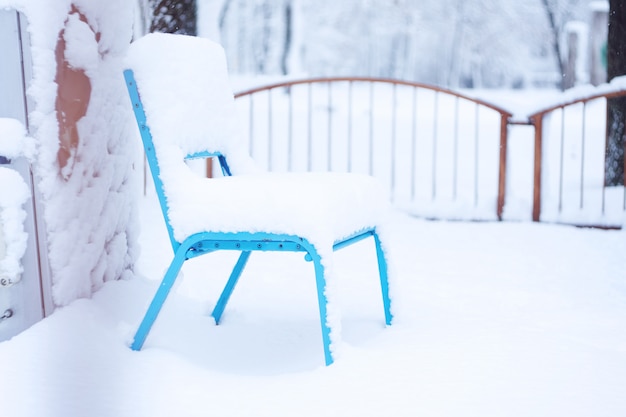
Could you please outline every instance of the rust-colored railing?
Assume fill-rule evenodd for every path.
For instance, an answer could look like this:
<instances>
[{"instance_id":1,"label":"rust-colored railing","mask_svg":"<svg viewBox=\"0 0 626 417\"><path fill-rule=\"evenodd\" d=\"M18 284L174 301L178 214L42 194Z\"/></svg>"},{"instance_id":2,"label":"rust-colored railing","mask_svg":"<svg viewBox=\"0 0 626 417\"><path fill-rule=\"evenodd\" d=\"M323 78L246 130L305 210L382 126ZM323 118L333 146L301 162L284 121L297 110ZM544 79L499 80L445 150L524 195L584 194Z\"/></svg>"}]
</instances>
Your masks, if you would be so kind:
<instances>
[{"instance_id":1,"label":"rust-colored railing","mask_svg":"<svg viewBox=\"0 0 626 417\"><path fill-rule=\"evenodd\" d=\"M464 218L459 212L486 205L493 207L493 218L502 219L506 190L508 124L511 113L490 103L454 91L425 84L384 78L336 77L282 82L240 92L235 95L239 109L246 116L250 153L270 171L325 170L367 173L381 178L388 185L392 198L414 206L421 199L427 203L450 202L457 205L457 211L449 217ZM485 188L494 189L483 196Z\"/></svg>"},{"instance_id":2,"label":"rust-colored railing","mask_svg":"<svg viewBox=\"0 0 626 417\"><path fill-rule=\"evenodd\" d=\"M534 167L532 220L537 221L544 220L544 198L548 195L552 197L552 204L556 217L547 221L602 227L620 227L622 213L626 210L626 187L606 187L605 178L607 143L606 100L626 97L626 90L618 91L592 93L582 97L564 101L536 112L528 117L529 121L535 128L534 143ZM598 211L601 217L605 217L607 210L607 190L610 188L612 193L613 220L607 219L603 222L585 220L589 215L583 211L589 206L596 206L588 209ZM553 172L548 177L545 173L548 148L552 149ZM565 211L582 213L580 218L559 218ZM553 178L551 190L556 192L556 196L544 191L547 186L547 177ZM598 111L590 112L591 106L604 106ZM577 184L573 183L566 178L577 178ZM580 129L572 128L577 121ZM564 174L564 170L569 169L571 175ZM604 116L599 121L597 114ZM619 209L614 207L621 205L621 214ZM626 185L626 173L623 180ZM622 196L618 196L620 189Z\"/></svg>"}]
</instances>

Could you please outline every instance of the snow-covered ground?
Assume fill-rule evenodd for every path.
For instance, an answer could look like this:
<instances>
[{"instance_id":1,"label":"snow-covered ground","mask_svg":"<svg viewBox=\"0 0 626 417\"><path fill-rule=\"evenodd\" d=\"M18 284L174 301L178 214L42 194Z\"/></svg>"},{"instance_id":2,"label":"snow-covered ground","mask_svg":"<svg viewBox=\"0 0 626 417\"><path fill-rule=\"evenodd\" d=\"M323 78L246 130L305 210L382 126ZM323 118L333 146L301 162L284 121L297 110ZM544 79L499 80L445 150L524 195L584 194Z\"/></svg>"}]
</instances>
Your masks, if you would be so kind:
<instances>
[{"instance_id":1,"label":"snow-covered ground","mask_svg":"<svg viewBox=\"0 0 626 417\"><path fill-rule=\"evenodd\" d=\"M340 280L343 340L340 358L331 367L324 367L312 267L298 255L254 253L219 327L208 316L235 259L233 253L215 253L188 263L175 294L171 296L141 352L133 352L127 347L172 255L155 196L150 193L140 203L142 253L136 279L109 282L90 299L77 300L11 340L0 344L0 407L2 416L369 416L547 416L626 416L626 233L530 223L430 222L395 213L392 223L390 247L398 282L394 292L395 324L385 328L371 242L365 241L337 253L335 269Z\"/></svg>"},{"instance_id":2,"label":"snow-covered ground","mask_svg":"<svg viewBox=\"0 0 626 417\"><path fill-rule=\"evenodd\" d=\"M52 315L12 339L0 343L0 417L147 416L332 416L529 417L582 416L623 417L626 413L626 231L603 231L525 222L429 222L395 212L387 242L395 275L393 293L394 324L385 328L372 242L364 241L339 253L333 266L338 279L343 341L335 365L324 367L313 267L296 254L254 254L218 327L208 315L235 261L235 253L217 253L189 262L141 352L132 352L128 346L172 255L155 196L140 197L141 251L134 276L123 272L135 257L121 255L134 251L131 184L140 172L131 169L133 154L126 130L127 100L121 93L121 61L130 37L131 3L116 1L65 0L52 10L32 0L0 0L0 4L25 10L31 25L34 69L35 137L41 141L38 160L44 196L55 203L46 207L57 304L62 305ZM62 27L72 66L86 71L93 81L94 98L81 127L92 134L84 143L94 143L76 161L74 181L66 183L57 174L58 141L54 90L56 37ZM523 198L506 202L507 219L519 220L513 215L529 207ZM502 96L520 114L526 114L526 96ZM66 18L72 2L99 25L92 27L75 14ZM513 174L513 184L530 182L530 164L523 164L522 174ZM529 145L511 139L511 154L530 153ZM82 189L80 204L67 205L66 197L75 198ZM129 236L127 244L107 235L110 228L115 236ZM107 111L119 102L119 111ZM109 251L101 250L105 237ZM127 279L108 281L120 275Z\"/></svg>"},{"instance_id":3,"label":"snow-covered ground","mask_svg":"<svg viewBox=\"0 0 626 417\"><path fill-rule=\"evenodd\" d=\"M70 301L82 294L61 291L63 308L11 340L0 343L0 417L45 416L380 416L485 417L626 416L626 231L603 231L525 222L430 222L395 212L387 238L396 287L392 288L394 324L385 328L372 242L364 241L339 253L333 266L339 282L338 302L343 316L341 353L333 366L324 367L313 267L296 254L254 254L218 327L208 316L235 261L235 253L216 253L189 262L140 353L127 348L172 255L163 221L153 192L140 199L141 251L134 277L116 281L100 282L91 297ZM86 259L95 249L67 237L63 253L70 264ZM97 226L120 216L120 209L98 216L73 207ZM83 273L67 273L66 290L74 290L76 282L90 283L89 268ZM56 212L73 218L65 203ZM130 165L120 158L119 167ZM106 195L94 187L94 195Z\"/></svg>"}]
</instances>

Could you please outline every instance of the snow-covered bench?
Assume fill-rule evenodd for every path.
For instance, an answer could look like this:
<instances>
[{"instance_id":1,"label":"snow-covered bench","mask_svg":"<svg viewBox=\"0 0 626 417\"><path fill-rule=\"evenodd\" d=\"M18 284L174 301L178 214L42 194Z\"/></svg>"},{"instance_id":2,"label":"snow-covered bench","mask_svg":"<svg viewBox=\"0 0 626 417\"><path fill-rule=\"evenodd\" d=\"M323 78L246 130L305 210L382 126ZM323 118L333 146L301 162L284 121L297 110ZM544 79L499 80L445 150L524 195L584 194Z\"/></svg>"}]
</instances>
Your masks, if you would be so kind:
<instances>
[{"instance_id":1,"label":"snow-covered bench","mask_svg":"<svg viewBox=\"0 0 626 417\"><path fill-rule=\"evenodd\" d=\"M150 34L133 43L130 48L125 77L174 253L174 257L135 336L132 348L137 351L141 348L184 262L189 259L219 250L238 250L241 254L212 314L217 324L252 251L303 251L314 266L325 359L327 365L333 362L333 344L338 342L338 315L333 308L333 251L372 236L375 243L386 324L391 324L386 257L379 236L389 209L388 199L381 185L370 176L351 174L312 173L300 174L278 174L259 172L245 150L235 118L234 101L229 85L224 52L220 46L206 39L178 35ZM199 157L216 157L223 170L225 177L209 179L195 175L184 160Z\"/></svg>"}]
</instances>

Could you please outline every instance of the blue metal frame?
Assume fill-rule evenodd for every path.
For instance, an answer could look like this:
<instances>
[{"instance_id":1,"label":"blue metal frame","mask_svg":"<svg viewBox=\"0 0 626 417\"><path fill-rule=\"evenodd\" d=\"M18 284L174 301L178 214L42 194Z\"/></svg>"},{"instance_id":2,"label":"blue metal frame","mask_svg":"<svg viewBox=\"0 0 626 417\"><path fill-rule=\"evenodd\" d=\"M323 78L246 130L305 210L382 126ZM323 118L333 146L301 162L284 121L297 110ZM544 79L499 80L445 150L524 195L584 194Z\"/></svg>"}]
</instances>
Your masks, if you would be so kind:
<instances>
[{"instance_id":1,"label":"blue metal frame","mask_svg":"<svg viewBox=\"0 0 626 417\"><path fill-rule=\"evenodd\" d=\"M186 156L185 159L192 159L205 158L217 157L224 176L230 176L232 175L229 167L226 161L226 157L220 152L215 152L203 151L197 153L191 154Z\"/></svg>"},{"instance_id":2,"label":"blue metal frame","mask_svg":"<svg viewBox=\"0 0 626 417\"><path fill-rule=\"evenodd\" d=\"M168 213L167 201L160 178L160 170L151 135L132 70L125 70L124 75L148 161L174 253L174 257L135 335L131 348L136 351L141 349L185 261L209 253L220 250L234 250L242 252L213 310L212 315L218 325L230 297L244 269L252 251L272 251L305 252L305 260L313 262L314 266L325 361L327 366L333 362L330 346L330 329L328 325L325 271L319 254L314 246L302 237L286 234L241 232L237 233L228 233L202 232L191 235L182 242L175 240ZM390 302L388 286L387 264L376 229L372 228L360 231L344 239L335 242L332 250L337 250L371 236L374 238L376 250L386 324L390 325L393 317L390 311ZM225 156L218 152L206 152L189 155L186 158L196 158L217 157L225 175L232 175Z\"/></svg>"}]
</instances>

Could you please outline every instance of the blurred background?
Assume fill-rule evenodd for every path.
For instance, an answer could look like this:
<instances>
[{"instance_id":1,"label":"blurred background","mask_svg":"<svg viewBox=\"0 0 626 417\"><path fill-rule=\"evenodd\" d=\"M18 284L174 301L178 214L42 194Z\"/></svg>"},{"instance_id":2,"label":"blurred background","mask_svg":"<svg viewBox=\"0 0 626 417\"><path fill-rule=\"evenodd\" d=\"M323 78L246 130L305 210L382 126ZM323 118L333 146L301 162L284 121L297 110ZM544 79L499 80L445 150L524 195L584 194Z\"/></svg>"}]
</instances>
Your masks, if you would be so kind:
<instances>
[{"instance_id":1,"label":"blurred background","mask_svg":"<svg viewBox=\"0 0 626 417\"><path fill-rule=\"evenodd\" d=\"M569 0L239 0L138 0L138 32L161 31L205 36L218 41L226 48L231 73L262 76L363 76L395 78L453 88L517 88L556 87L562 89L589 82L597 84L606 80L606 52L608 1ZM592 68L591 59L594 52L597 69ZM594 78L593 71L605 73Z\"/></svg>"}]
</instances>

